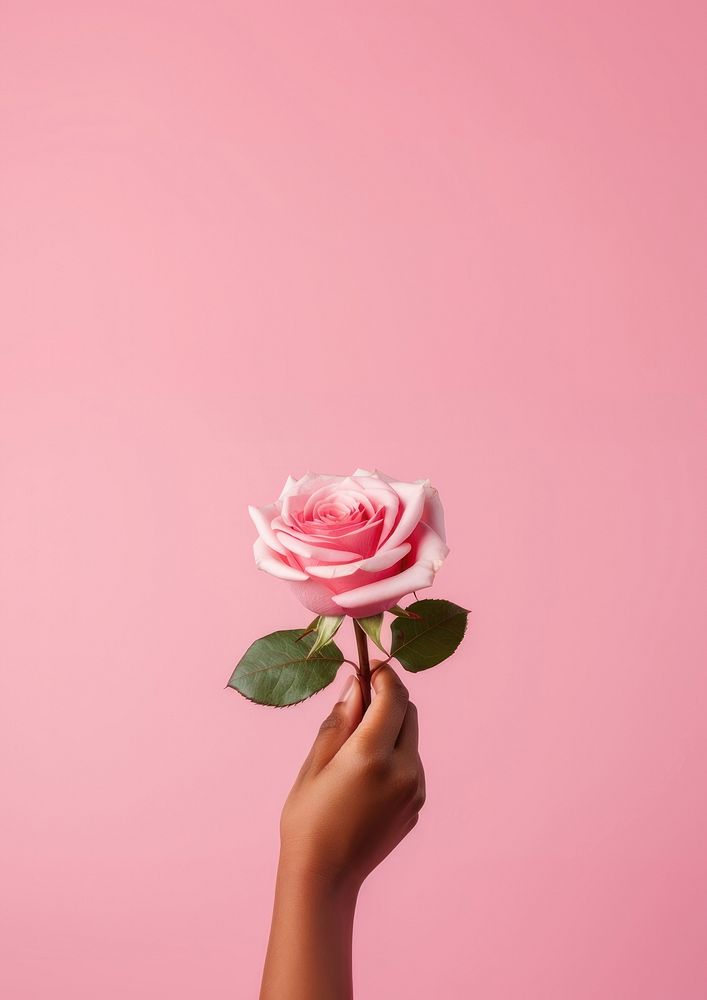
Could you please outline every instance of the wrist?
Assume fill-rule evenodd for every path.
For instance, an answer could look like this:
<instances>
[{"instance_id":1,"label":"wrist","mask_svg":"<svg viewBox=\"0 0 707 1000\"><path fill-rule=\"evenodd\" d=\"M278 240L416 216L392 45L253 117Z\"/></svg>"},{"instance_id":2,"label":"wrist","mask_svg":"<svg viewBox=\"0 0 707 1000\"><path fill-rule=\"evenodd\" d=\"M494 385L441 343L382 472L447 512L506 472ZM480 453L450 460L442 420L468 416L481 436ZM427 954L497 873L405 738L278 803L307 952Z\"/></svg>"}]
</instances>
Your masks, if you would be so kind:
<instances>
[{"instance_id":1,"label":"wrist","mask_svg":"<svg viewBox=\"0 0 707 1000\"><path fill-rule=\"evenodd\" d=\"M330 906L338 908L355 908L357 898L361 883L348 872L337 871L321 860L309 857L303 852L289 849L283 844L280 851L277 879L278 891L284 888L295 893L302 898L310 899L319 906Z\"/></svg>"}]
</instances>

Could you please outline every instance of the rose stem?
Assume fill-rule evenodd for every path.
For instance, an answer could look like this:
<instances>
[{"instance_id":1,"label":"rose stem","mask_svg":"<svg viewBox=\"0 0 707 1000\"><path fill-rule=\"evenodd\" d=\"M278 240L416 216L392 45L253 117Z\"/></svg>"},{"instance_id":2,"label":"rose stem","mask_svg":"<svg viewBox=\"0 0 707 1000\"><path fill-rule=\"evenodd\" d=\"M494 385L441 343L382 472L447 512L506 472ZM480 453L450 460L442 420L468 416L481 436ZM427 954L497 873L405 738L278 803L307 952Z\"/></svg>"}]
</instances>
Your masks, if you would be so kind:
<instances>
[{"instance_id":1,"label":"rose stem","mask_svg":"<svg viewBox=\"0 0 707 1000\"><path fill-rule=\"evenodd\" d=\"M371 676L367 637L366 634L356 619L352 619L355 633L359 662L358 677L362 692L363 697L364 713L371 703Z\"/></svg>"}]
</instances>

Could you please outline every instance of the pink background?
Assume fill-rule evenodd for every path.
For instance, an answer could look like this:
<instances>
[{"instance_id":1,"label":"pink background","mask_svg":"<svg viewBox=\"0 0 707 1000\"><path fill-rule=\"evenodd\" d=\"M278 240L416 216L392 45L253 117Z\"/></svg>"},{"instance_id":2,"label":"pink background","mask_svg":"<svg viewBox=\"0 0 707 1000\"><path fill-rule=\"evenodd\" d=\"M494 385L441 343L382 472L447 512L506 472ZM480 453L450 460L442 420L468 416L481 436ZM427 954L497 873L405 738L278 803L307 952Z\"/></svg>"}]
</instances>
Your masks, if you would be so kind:
<instances>
[{"instance_id":1,"label":"pink background","mask_svg":"<svg viewBox=\"0 0 707 1000\"><path fill-rule=\"evenodd\" d=\"M705 656L705 231L705 26L700 3L456 3L2 2L0 33L1 249L0 494L0 735L2 867L0 993L9 1000L254 998L269 924L280 802L341 683L293 711L259 710L223 687L239 655L257 635L307 619L285 586L254 570L246 505L274 499L287 474L377 466L405 479L430 475L445 500L452 553L431 592L473 607L473 629L460 654L437 670L407 680L420 708L429 797L419 827L362 891L355 944L357 995L368 1000L597 1000L696 1000L707 995L707 760Z\"/></svg>"}]
</instances>

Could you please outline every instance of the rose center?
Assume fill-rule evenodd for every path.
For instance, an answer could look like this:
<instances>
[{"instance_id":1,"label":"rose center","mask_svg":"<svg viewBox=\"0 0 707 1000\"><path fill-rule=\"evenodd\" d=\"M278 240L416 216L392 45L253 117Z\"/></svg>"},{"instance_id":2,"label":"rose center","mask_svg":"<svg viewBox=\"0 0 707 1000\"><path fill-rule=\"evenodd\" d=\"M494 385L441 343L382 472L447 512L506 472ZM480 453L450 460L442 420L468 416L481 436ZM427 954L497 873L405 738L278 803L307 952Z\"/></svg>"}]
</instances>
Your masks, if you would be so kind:
<instances>
[{"instance_id":1,"label":"rose center","mask_svg":"<svg viewBox=\"0 0 707 1000\"><path fill-rule=\"evenodd\" d=\"M355 506L341 502L333 501L331 502L325 502L318 506L313 512L313 520L317 521L323 524L339 524L343 522L359 522L364 516L364 512L360 506Z\"/></svg>"}]
</instances>

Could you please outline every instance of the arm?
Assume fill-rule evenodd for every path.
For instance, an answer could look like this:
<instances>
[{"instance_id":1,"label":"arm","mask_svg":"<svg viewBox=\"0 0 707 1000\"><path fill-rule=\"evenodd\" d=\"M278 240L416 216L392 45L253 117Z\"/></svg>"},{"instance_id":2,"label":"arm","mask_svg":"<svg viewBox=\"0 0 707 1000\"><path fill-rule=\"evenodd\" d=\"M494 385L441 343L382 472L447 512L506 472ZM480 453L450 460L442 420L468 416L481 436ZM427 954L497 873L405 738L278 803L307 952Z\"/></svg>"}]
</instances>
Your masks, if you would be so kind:
<instances>
[{"instance_id":1,"label":"arm","mask_svg":"<svg viewBox=\"0 0 707 1000\"><path fill-rule=\"evenodd\" d=\"M281 858L278 868L272 923L261 992L261 1000L346 1000L353 996L351 962L352 939L356 893L338 888L320 877L317 873L301 868L297 862L289 863Z\"/></svg>"},{"instance_id":2,"label":"arm","mask_svg":"<svg viewBox=\"0 0 707 1000\"><path fill-rule=\"evenodd\" d=\"M352 1000L351 946L356 900L362 882L415 825L424 799L424 773L418 752L417 713L404 686L391 666L378 666L373 673L374 700L364 717L360 687L351 676L335 707L323 723L284 806L281 819L281 846L272 923L259 1000Z\"/></svg>"}]
</instances>

